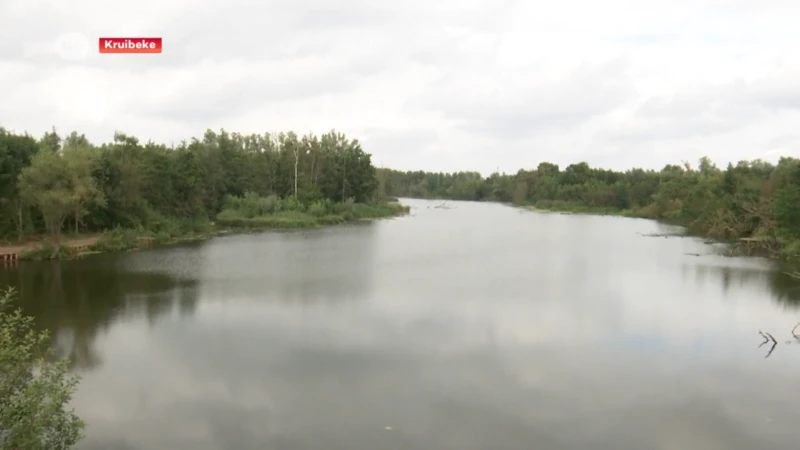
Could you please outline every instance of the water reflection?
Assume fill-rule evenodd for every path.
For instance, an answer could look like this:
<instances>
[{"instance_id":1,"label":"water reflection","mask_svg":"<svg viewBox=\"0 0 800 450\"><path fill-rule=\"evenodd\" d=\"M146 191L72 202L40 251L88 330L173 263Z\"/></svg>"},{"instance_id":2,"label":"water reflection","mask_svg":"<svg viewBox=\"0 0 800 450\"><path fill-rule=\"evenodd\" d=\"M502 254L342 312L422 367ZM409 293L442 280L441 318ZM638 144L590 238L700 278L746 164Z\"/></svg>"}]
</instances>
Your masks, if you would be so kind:
<instances>
[{"instance_id":1,"label":"water reflection","mask_svg":"<svg viewBox=\"0 0 800 450\"><path fill-rule=\"evenodd\" d=\"M306 304L311 303L336 303L363 300L371 295L374 279L375 223L359 224L325 229L299 232L267 233L228 236L211 241L205 249L208 264L202 275L204 293L210 296L222 295L227 298L242 298Z\"/></svg>"},{"instance_id":2,"label":"water reflection","mask_svg":"<svg viewBox=\"0 0 800 450\"><path fill-rule=\"evenodd\" d=\"M800 345L776 349L766 361L757 329L774 334L781 348L798 319L796 289L764 260L726 258L705 252L701 240L643 236L671 231L652 222L617 218L528 213L497 205L456 203L448 210L425 207L437 203L413 202L416 215L407 219L302 232L241 235L138 253L98 257L59 266L41 265L1 275L24 287L26 307L47 323L78 334L103 364L87 366L74 405L90 425L84 449L212 450L222 448L329 449L568 449L583 448L623 450L682 448L724 449L789 448L797 442L796 409L800 396L796 388Z\"/></svg>"},{"instance_id":3,"label":"water reflection","mask_svg":"<svg viewBox=\"0 0 800 450\"><path fill-rule=\"evenodd\" d=\"M68 356L78 368L89 369L99 364L100 358L93 346L98 333L106 332L117 322L135 320L142 316L151 324L174 309L184 316L191 315L195 310L198 297L197 280L177 277L173 274L156 270L132 270L117 257L109 255L68 262L21 263L0 273L0 284L15 287L18 294L17 302L26 313L35 317L37 326L50 330L55 348L59 356Z\"/></svg>"},{"instance_id":4,"label":"water reflection","mask_svg":"<svg viewBox=\"0 0 800 450\"><path fill-rule=\"evenodd\" d=\"M770 292L770 298L777 303L792 311L800 309L800 284L790 276L774 268L770 262L755 258L743 258L737 259L722 257L712 257L710 262L705 262L701 259L691 264L682 264L684 278L689 275L693 275L696 283L703 285L709 281L720 284L724 293L728 293L732 289L741 289L756 285L768 285Z\"/></svg>"}]
</instances>

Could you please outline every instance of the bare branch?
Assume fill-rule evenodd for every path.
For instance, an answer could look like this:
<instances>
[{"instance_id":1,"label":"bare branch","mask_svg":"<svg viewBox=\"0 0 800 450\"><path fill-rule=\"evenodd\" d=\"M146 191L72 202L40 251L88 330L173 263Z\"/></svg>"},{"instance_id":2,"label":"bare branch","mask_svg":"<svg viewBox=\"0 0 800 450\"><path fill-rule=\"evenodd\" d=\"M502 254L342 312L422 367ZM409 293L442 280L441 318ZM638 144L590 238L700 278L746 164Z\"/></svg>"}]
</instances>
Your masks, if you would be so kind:
<instances>
[{"instance_id":1,"label":"bare branch","mask_svg":"<svg viewBox=\"0 0 800 450\"><path fill-rule=\"evenodd\" d=\"M761 331L759 329L759 333L764 339L764 341L757 347L760 348L769 342L769 338Z\"/></svg>"},{"instance_id":2,"label":"bare branch","mask_svg":"<svg viewBox=\"0 0 800 450\"><path fill-rule=\"evenodd\" d=\"M777 340L770 333L766 333L759 330L759 334L766 339L757 347L759 348L771 341L772 345L765 357L768 358L773 352L777 346Z\"/></svg>"},{"instance_id":3,"label":"bare branch","mask_svg":"<svg viewBox=\"0 0 800 450\"><path fill-rule=\"evenodd\" d=\"M769 351L765 357L766 358L768 358L772 353L776 347L777 346L777 342L774 342Z\"/></svg>"}]
</instances>

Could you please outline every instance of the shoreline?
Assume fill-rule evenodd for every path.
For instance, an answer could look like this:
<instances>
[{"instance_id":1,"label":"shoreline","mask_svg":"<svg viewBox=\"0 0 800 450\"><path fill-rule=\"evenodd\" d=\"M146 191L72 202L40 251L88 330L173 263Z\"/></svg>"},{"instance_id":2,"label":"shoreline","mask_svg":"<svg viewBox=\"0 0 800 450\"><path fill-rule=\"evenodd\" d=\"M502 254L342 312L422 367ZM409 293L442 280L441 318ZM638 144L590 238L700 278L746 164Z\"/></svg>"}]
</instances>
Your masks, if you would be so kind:
<instances>
[{"instance_id":1,"label":"shoreline","mask_svg":"<svg viewBox=\"0 0 800 450\"><path fill-rule=\"evenodd\" d=\"M392 209L384 214L365 217L345 217L339 216L303 217L304 220L286 220L278 214L252 218L237 218L230 220L218 220L208 223L208 229L199 232L191 231L172 236L164 237L153 231L124 229L114 229L73 238L67 236L62 238L61 246L57 247L51 240L37 240L10 245L0 245L0 263L14 263L28 261L63 260L73 260L96 254L126 252L135 251L190 242L204 241L212 238L226 235L255 233L273 231L296 231L326 228L342 225L403 217L409 214L410 210L409 206L393 203Z\"/></svg>"},{"instance_id":2,"label":"shoreline","mask_svg":"<svg viewBox=\"0 0 800 450\"><path fill-rule=\"evenodd\" d=\"M702 239L705 244L723 244L728 246L728 250L721 255L728 257L760 257L768 259L780 264L786 264L793 267L798 265L796 260L779 253L757 246L764 238L738 238L734 240L722 240L699 233L693 233L687 224L655 218L629 210L615 210L607 208L594 208L577 205L572 209L569 204L545 206L525 204L523 205L511 205L515 207L533 212L548 213L556 213L566 215L581 215L606 216L653 221L660 224L684 228L685 233L674 236Z\"/></svg>"}]
</instances>

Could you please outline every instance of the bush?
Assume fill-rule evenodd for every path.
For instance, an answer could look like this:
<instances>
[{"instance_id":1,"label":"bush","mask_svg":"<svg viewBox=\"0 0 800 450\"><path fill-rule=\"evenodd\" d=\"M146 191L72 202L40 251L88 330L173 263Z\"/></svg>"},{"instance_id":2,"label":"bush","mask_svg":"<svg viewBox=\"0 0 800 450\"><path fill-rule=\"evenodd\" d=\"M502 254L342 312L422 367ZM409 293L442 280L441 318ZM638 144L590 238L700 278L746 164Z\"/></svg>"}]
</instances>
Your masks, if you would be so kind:
<instances>
[{"instance_id":1,"label":"bush","mask_svg":"<svg viewBox=\"0 0 800 450\"><path fill-rule=\"evenodd\" d=\"M0 294L0 400L0 448L9 449L44 450L73 448L80 439L85 425L73 410L66 409L79 381L77 377L68 375L67 361L47 362L53 356L48 344L49 337L47 332L36 332L33 326L33 318L24 316L20 310L10 307L15 292L10 288Z\"/></svg>"},{"instance_id":2,"label":"bush","mask_svg":"<svg viewBox=\"0 0 800 450\"><path fill-rule=\"evenodd\" d=\"M282 210L284 205L280 198L274 195L266 197L261 197L257 194L252 192L247 192L244 197L227 196L225 200L223 210L229 210L234 211L243 217L248 218L253 218L268 214L276 213Z\"/></svg>"},{"instance_id":3,"label":"bush","mask_svg":"<svg viewBox=\"0 0 800 450\"><path fill-rule=\"evenodd\" d=\"M36 248L24 251L20 255L21 260L37 261L52 260L50 259L60 260L64 260L73 258L77 255L75 249L63 245L59 247L57 252L54 244L48 242Z\"/></svg>"},{"instance_id":4,"label":"bush","mask_svg":"<svg viewBox=\"0 0 800 450\"><path fill-rule=\"evenodd\" d=\"M297 198L293 197L289 197L281 201L283 204L283 209L287 211L299 211L301 212L305 210L304 206Z\"/></svg>"},{"instance_id":5,"label":"bush","mask_svg":"<svg viewBox=\"0 0 800 450\"><path fill-rule=\"evenodd\" d=\"M407 213L410 209L397 203L356 203L353 197L342 203L333 203L328 199L318 199L306 205L293 197L282 199L273 196L265 198L249 193L242 197L228 197L225 202L225 207L215 218L219 225L230 227L261 228L277 228L281 229L298 228L307 228L325 225L333 225L363 219L370 219L386 217Z\"/></svg>"},{"instance_id":6,"label":"bush","mask_svg":"<svg viewBox=\"0 0 800 450\"><path fill-rule=\"evenodd\" d=\"M313 203L308 207L308 213L316 217L322 217L328 214L329 208L329 202L323 201L317 201Z\"/></svg>"},{"instance_id":7,"label":"bush","mask_svg":"<svg viewBox=\"0 0 800 450\"><path fill-rule=\"evenodd\" d=\"M148 237L146 232L142 229L127 229L118 227L112 230L107 231L103 233L98 241L89 248L93 251L108 252L116 252L132 250L138 248L141 241L140 237Z\"/></svg>"}]
</instances>

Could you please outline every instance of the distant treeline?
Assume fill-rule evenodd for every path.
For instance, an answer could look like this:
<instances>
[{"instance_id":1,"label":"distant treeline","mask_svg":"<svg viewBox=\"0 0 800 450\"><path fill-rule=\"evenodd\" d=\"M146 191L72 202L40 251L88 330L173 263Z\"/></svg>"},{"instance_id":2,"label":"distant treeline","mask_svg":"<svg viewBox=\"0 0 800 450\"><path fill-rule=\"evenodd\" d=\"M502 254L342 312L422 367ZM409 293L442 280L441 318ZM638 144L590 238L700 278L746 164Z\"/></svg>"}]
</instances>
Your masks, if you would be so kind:
<instances>
[{"instance_id":1,"label":"distant treeline","mask_svg":"<svg viewBox=\"0 0 800 450\"><path fill-rule=\"evenodd\" d=\"M543 162L534 170L521 170L514 175L494 173L486 179L476 172L449 173L407 172L376 168L358 142L333 131L319 136L288 133L256 135L207 131L202 139L192 139L173 147L140 140L118 132L110 143L94 145L76 131L62 138L53 130L37 138L0 129L0 240L13 241L48 231L59 239L62 231L95 232L118 228L157 230L160 224L178 219L195 222L213 220L227 207L248 204L238 215L257 209L267 212L281 208L306 214L308 224L388 214L387 210L334 206L340 203L373 203L388 197L406 197L509 202L543 208L620 214L662 220L687 226L692 233L722 240L749 238L749 246L776 256L800 259L800 160L783 157L777 165L761 161L744 161L721 170L705 157L695 169L688 164L665 166L661 171L634 169L623 172L594 168L583 162L561 169L555 164ZM278 203L268 197L291 200ZM250 199L238 204L236 198Z\"/></svg>"},{"instance_id":2,"label":"distant treeline","mask_svg":"<svg viewBox=\"0 0 800 450\"><path fill-rule=\"evenodd\" d=\"M334 131L318 136L313 135L299 136L292 132L275 134L253 135L207 131L203 137L169 147L151 142L142 143L137 138L116 132L112 142L96 145L75 131L63 138L54 130L37 139L26 134L16 134L0 128L0 242L22 240L28 236L49 232L59 240L63 230L94 232L118 228L128 229L145 228L177 218L192 220L213 220L231 197L291 198L295 209L305 210L305 205L353 204L374 202L379 199L378 180L370 155L364 152L358 142Z\"/></svg>"},{"instance_id":3,"label":"distant treeline","mask_svg":"<svg viewBox=\"0 0 800 450\"><path fill-rule=\"evenodd\" d=\"M743 161L721 170L704 156L696 169L687 163L680 165L667 165L661 171L634 169L623 172L594 168L584 162L570 165L562 170L555 164L543 162L534 170L521 170L515 174L493 174L486 179L476 172L445 173L403 172L387 169L378 169L378 176L387 196L509 202L549 209L610 213L661 220L686 226L694 234L722 240L739 240L747 237L750 247L777 257L800 258L800 159L782 158L777 165L762 161Z\"/></svg>"}]
</instances>

